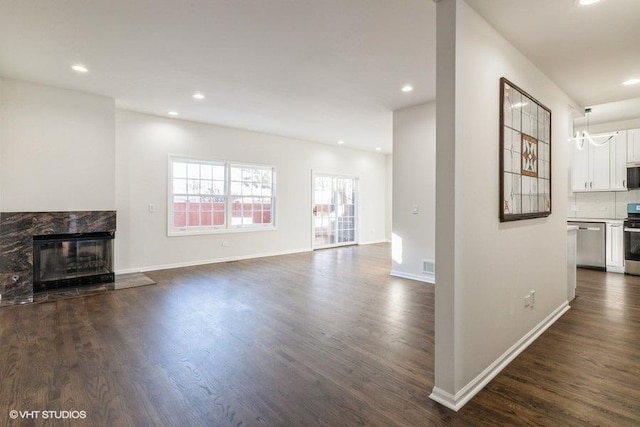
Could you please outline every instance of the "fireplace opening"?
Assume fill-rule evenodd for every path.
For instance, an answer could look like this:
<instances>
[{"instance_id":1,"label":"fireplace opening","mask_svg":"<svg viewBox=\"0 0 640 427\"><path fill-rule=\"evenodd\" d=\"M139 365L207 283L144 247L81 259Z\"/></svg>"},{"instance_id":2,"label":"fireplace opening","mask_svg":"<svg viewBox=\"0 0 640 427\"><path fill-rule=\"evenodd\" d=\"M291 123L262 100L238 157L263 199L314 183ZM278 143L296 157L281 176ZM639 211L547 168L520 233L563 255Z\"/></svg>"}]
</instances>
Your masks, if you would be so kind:
<instances>
[{"instance_id":1,"label":"fireplace opening","mask_svg":"<svg viewBox=\"0 0 640 427\"><path fill-rule=\"evenodd\" d=\"M42 235L33 237L34 256L33 271L34 293L52 289L113 282L115 278L113 270L113 232L97 232L93 233Z\"/></svg>"}]
</instances>

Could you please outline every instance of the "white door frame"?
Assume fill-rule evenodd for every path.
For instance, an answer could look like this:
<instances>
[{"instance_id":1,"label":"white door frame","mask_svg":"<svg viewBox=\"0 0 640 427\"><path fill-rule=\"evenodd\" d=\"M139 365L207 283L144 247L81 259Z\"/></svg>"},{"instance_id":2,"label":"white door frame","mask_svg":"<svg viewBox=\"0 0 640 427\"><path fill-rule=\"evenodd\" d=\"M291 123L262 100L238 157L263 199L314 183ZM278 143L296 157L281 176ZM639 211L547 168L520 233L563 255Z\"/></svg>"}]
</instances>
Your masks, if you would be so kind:
<instances>
[{"instance_id":1,"label":"white door frame","mask_svg":"<svg viewBox=\"0 0 640 427\"><path fill-rule=\"evenodd\" d=\"M310 212L311 220L311 230L312 250L338 247L342 246L357 245L359 244L360 206L359 183L359 177L357 176L318 171L312 171L311 187L312 201ZM315 222L316 215L315 217L313 210L316 204L315 183L316 177L321 177L349 179L353 180L354 217L354 241L342 243L338 243L323 245L316 245L315 232L316 225Z\"/></svg>"}]
</instances>

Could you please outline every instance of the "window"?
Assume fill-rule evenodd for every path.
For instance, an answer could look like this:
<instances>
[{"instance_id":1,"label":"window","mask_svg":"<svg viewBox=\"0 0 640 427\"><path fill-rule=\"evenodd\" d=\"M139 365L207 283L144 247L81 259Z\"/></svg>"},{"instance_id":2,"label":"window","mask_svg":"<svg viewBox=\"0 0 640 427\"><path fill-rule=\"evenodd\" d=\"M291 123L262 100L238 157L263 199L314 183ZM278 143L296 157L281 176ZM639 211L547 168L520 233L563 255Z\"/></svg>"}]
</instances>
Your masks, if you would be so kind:
<instances>
[{"instance_id":1,"label":"window","mask_svg":"<svg viewBox=\"0 0 640 427\"><path fill-rule=\"evenodd\" d=\"M207 233L263 229L275 227L274 209L275 205L275 171L273 166L240 164L208 161L175 157L170 157L168 234L173 235Z\"/></svg>"}]
</instances>

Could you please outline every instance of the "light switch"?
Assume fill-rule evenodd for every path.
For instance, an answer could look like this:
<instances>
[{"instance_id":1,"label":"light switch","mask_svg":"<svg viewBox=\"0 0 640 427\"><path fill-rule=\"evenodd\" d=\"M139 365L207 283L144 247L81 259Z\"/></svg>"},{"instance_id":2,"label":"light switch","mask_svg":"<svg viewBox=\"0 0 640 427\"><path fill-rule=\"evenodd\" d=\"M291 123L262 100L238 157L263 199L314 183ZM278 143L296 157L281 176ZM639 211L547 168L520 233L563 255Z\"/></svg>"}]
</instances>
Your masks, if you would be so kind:
<instances>
[{"instance_id":1,"label":"light switch","mask_svg":"<svg viewBox=\"0 0 640 427\"><path fill-rule=\"evenodd\" d=\"M151 213L155 213L155 204L149 204L148 207L148 212Z\"/></svg>"},{"instance_id":2,"label":"light switch","mask_svg":"<svg viewBox=\"0 0 640 427\"><path fill-rule=\"evenodd\" d=\"M412 212L415 215L419 213L419 206L417 205L413 205Z\"/></svg>"}]
</instances>

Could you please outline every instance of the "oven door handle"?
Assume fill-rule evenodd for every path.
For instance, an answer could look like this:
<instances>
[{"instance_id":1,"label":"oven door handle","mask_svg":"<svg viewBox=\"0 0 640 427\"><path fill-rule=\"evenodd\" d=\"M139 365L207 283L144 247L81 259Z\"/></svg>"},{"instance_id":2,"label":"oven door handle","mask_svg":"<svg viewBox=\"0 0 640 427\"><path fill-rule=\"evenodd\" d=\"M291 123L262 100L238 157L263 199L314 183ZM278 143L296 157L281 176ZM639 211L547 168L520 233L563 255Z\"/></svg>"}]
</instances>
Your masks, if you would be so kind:
<instances>
[{"instance_id":1,"label":"oven door handle","mask_svg":"<svg viewBox=\"0 0 640 427\"><path fill-rule=\"evenodd\" d=\"M596 231L601 231L602 229L598 227L587 227L579 226L578 228L579 230ZM638 232L640 232L640 229L638 229Z\"/></svg>"},{"instance_id":2,"label":"oven door handle","mask_svg":"<svg viewBox=\"0 0 640 427\"><path fill-rule=\"evenodd\" d=\"M639 233L640 233L640 228L633 228L625 227L624 230L624 232Z\"/></svg>"}]
</instances>

